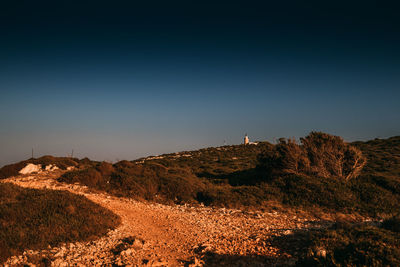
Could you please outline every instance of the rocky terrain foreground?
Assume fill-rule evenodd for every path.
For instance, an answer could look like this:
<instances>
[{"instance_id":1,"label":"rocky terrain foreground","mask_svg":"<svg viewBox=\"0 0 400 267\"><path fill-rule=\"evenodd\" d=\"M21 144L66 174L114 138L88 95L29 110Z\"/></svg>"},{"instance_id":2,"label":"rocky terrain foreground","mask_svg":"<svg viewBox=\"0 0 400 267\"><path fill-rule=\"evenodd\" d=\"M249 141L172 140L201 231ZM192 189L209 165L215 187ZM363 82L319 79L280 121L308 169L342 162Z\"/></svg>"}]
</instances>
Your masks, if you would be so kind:
<instances>
[{"instance_id":1,"label":"rocky terrain foreground","mask_svg":"<svg viewBox=\"0 0 400 267\"><path fill-rule=\"evenodd\" d=\"M53 266L91 266L95 265L118 266L253 266L293 265L296 260L296 250L301 249L301 242L293 239L293 233L321 226L325 223L309 216L294 213L262 212L251 212L229 209L198 206L176 205L172 206L138 201L124 198L120 198L91 190L84 186L60 183L56 179L63 171L57 171L18 176L6 179L0 182L10 182L23 187L59 190L67 190L73 193L83 195L92 201L110 210L121 217L123 223L116 229L110 230L107 235L95 241L71 243L38 251L29 250L18 256L11 257L5 262L6 266L34 265L39 262Z\"/></svg>"}]
</instances>

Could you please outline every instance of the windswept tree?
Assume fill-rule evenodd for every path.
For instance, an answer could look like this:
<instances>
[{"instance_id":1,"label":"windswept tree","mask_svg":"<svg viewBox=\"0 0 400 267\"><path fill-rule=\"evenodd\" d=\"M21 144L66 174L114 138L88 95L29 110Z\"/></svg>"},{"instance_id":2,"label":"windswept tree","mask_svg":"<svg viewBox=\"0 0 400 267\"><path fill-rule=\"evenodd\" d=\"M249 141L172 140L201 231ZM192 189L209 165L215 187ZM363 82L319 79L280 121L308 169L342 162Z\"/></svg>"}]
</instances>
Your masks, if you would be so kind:
<instances>
[{"instance_id":1,"label":"windswept tree","mask_svg":"<svg viewBox=\"0 0 400 267\"><path fill-rule=\"evenodd\" d=\"M260 167L264 169L268 174L273 176L277 174L288 173L312 175L328 178L338 178L348 180L358 176L366 163L366 158L362 155L361 151L345 142L341 137L319 132L311 132L308 136L301 138L298 144L294 139L287 139L283 138L279 139L279 143L271 150L266 151L260 154L258 158Z\"/></svg>"}]
</instances>

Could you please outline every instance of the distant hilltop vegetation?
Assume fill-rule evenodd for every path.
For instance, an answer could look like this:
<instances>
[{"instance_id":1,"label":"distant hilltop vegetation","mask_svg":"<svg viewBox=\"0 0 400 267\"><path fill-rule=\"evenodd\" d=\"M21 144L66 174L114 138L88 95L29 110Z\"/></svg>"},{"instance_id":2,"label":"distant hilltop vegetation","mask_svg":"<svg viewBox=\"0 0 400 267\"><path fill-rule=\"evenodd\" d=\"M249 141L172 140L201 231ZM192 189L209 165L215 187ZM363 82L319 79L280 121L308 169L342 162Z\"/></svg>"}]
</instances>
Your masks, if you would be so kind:
<instances>
[{"instance_id":1,"label":"distant hilltop vegetation","mask_svg":"<svg viewBox=\"0 0 400 267\"><path fill-rule=\"evenodd\" d=\"M193 172L199 175L206 174L217 175L250 168L254 168L257 164L257 156L266 149L270 149L273 145L268 142L258 142L247 145L235 145L216 147L211 147L193 151L186 151L156 156L145 157L132 161L133 163L140 164L154 162L167 165L185 167L190 166Z\"/></svg>"}]
</instances>

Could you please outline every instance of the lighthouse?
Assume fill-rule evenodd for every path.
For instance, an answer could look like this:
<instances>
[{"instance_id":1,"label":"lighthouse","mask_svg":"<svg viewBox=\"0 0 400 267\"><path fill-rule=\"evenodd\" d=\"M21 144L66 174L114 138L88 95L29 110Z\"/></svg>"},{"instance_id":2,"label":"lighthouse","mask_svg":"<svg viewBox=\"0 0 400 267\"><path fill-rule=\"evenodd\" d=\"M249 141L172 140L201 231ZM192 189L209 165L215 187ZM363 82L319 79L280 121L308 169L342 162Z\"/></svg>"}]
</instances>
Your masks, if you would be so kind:
<instances>
[{"instance_id":1,"label":"lighthouse","mask_svg":"<svg viewBox=\"0 0 400 267\"><path fill-rule=\"evenodd\" d=\"M249 139L247 134L246 132L244 139L244 145L248 145L249 143Z\"/></svg>"}]
</instances>

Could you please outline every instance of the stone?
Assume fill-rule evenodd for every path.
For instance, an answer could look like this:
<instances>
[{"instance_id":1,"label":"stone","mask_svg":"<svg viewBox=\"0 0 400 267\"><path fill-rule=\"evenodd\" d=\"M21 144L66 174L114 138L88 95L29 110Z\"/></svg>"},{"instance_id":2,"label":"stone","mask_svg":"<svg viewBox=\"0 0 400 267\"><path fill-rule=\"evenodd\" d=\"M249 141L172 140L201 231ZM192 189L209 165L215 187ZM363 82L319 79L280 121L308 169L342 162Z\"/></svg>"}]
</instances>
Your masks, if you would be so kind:
<instances>
[{"instance_id":1,"label":"stone","mask_svg":"<svg viewBox=\"0 0 400 267\"><path fill-rule=\"evenodd\" d=\"M131 251L133 250L129 248L121 252L121 256L127 256L131 255L133 251Z\"/></svg>"},{"instance_id":2,"label":"stone","mask_svg":"<svg viewBox=\"0 0 400 267\"><path fill-rule=\"evenodd\" d=\"M287 230L283 232L284 235L288 235L293 234L293 231L291 230Z\"/></svg>"},{"instance_id":3,"label":"stone","mask_svg":"<svg viewBox=\"0 0 400 267\"><path fill-rule=\"evenodd\" d=\"M66 262L62 259L59 258L55 260L50 264L53 266L57 267L61 267L68 266L68 263Z\"/></svg>"},{"instance_id":4,"label":"stone","mask_svg":"<svg viewBox=\"0 0 400 267\"><path fill-rule=\"evenodd\" d=\"M137 249L141 249L143 247L144 243L144 241L137 239L136 238L132 244L132 248Z\"/></svg>"},{"instance_id":5,"label":"stone","mask_svg":"<svg viewBox=\"0 0 400 267\"><path fill-rule=\"evenodd\" d=\"M28 163L25 167L18 172L21 174L25 174L36 173L40 171L41 170L41 166L39 165L37 165L30 163L29 164Z\"/></svg>"},{"instance_id":6,"label":"stone","mask_svg":"<svg viewBox=\"0 0 400 267\"><path fill-rule=\"evenodd\" d=\"M56 165L50 164L51 165L47 165L45 168L45 171L54 171L59 169Z\"/></svg>"}]
</instances>

